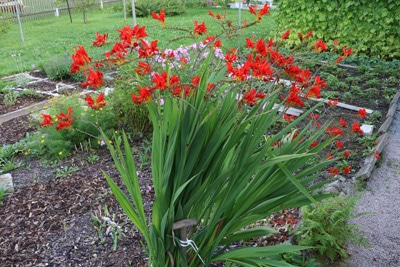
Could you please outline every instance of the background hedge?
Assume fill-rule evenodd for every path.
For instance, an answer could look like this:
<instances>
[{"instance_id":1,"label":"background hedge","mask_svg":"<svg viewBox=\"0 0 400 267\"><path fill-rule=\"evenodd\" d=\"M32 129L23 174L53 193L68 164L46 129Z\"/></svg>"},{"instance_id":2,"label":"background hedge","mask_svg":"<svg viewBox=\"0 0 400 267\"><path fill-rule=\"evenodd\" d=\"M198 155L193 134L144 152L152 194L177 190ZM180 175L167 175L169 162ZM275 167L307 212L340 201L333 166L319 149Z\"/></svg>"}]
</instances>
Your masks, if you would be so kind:
<instances>
[{"instance_id":1,"label":"background hedge","mask_svg":"<svg viewBox=\"0 0 400 267\"><path fill-rule=\"evenodd\" d=\"M317 1L301 0L296 1L290 0L280 0L278 4L278 13L277 20L280 26L278 29L282 34L286 29L291 29L296 36L298 32L306 33L310 30L313 30L315 36L326 41L331 40L338 39L341 46L352 47L354 52L359 55L375 56L386 59L400 58L400 1L392 0L359 0L355 1L341 0L321 0ZM293 42L299 42L297 36L290 39Z\"/></svg>"}]
</instances>

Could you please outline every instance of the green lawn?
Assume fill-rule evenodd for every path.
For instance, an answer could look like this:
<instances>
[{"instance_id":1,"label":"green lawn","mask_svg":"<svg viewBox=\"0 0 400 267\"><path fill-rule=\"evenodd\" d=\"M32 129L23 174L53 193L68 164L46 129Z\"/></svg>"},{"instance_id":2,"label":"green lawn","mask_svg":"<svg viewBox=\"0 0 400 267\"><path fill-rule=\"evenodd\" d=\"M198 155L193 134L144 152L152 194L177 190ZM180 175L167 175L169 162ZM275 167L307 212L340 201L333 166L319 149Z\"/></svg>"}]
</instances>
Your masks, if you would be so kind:
<instances>
[{"instance_id":1,"label":"green lawn","mask_svg":"<svg viewBox=\"0 0 400 267\"><path fill-rule=\"evenodd\" d=\"M25 45L22 44L18 25L13 25L11 30L6 33L0 33L0 77L6 75L23 71L30 70L33 64L38 68L43 64L58 58L63 59L65 49L70 56L74 51L74 48L78 45L84 45L92 58L99 58L104 51L111 49L113 40L117 40L118 34L116 30L128 24L133 25L132 17L128 17L125 22L123 12L114 12L109 8L102 11L96 10L91 11L88 16L90 23L84 24L80 13L73 13L73 24L70 23L68 15L37 20L36 21L26 22L22 25L25 41ZM174 17L167 17L166 22L167 26L175 26L193 29L193 20L197 19L200 23L205 21L210 35L214 34L220 30L219 26L212 22L212 18L208 15L207 8L188 9L186 14ZM162 30L159 22L151 18L137 18L137 22L140 26L145 25L150 39L159 39L161 49L171 38L182 36L178 30ZM275 23L271 16L263 18L260 24L255 27L246 29L246 35L250 36L255 33L256 38L267 37ZM106 48L97 48L91 47L92 41L94 40L96 31L103 33L108 33L110 42ZM236 25L238 22L238 10L230 9L227 12L228 16ZM248 23L254 20L254 16L246 10L242 10L242 20L246 19ZM173 48L183 44L189 44L191 40L181 40L171 45ZM212 12L222 14L225 10L213 8Z\"/></svg>"}]
</instances>

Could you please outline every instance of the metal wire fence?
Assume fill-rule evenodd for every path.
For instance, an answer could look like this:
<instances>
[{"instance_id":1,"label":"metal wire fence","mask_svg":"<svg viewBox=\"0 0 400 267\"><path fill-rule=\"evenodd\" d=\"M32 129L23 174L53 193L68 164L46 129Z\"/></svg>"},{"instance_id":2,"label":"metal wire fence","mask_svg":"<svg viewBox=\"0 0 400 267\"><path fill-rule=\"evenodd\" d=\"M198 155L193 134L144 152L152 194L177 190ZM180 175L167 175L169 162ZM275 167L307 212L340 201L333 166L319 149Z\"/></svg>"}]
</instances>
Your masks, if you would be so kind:
<instances>
[{"instance_id":1,"label":"metal wire fence","mask_svg":"<svg viewBox=\"0 0 400 267\"><path fill-rule=\"evenodd\" d=\"M67 3L56 4L54 0L0 0L0 20L11 17L13 22L17 23L17 11L19 14L22 22L28 21L55 16L65 15L68 12L67 7ZM95 0L95 4L92 8L102 8L110 4L122 3L122 0ZM75 10L73 1L69 0L69 5L73 13Z\"/></svg>"}]
</instances>

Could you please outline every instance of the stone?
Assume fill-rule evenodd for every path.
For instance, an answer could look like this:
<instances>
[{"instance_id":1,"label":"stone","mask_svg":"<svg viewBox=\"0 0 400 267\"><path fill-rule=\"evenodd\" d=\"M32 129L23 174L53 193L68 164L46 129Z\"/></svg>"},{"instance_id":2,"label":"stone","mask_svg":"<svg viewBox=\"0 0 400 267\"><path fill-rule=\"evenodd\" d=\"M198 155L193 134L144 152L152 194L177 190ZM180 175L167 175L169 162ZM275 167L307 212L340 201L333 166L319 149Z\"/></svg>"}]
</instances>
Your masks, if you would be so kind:
<instances>
[{"instance_id":1,"label":"stone","mask_svg":"<svg viewBox=\"0 0 400 267\"><path fill-rule=\"evenodd\" d=\"M10 173L5 173L7 174L0 175L0 188L4 188L7 193L13 193L14 191L13 183L12 181L12 177Z\"/></svg>"},{"instance_id":2,"label":"stone","mask_svg":"<svg viewBox=\"0 0 400 267\"><path fill-rule=\"evenodd\" d=\"M339 193L338 189L337 189L334 187L328 187L324 189L325 194L326 193L337 194Z\"/></svg>"},{"instance_id":3,"label":"stone","mask_svg":"<svg viewBox=\"0 0 400 267\"><path fill-rule=\"evenodd\" d=\"M346 178L344 176L338 175L336 177L339 181L344 182L346 181Z\"/></svg>"},{"instance_id":4,"label":"stone","mask_svg":"<svg viewBox=\"0 0 400 267\"><path fill-rule=\"evenodd\" d=\"M362 124L361 127L360 127L363 132L363 136L371 136L373 131L374 126L372 125Z\"/></svg>"}]
</instances>

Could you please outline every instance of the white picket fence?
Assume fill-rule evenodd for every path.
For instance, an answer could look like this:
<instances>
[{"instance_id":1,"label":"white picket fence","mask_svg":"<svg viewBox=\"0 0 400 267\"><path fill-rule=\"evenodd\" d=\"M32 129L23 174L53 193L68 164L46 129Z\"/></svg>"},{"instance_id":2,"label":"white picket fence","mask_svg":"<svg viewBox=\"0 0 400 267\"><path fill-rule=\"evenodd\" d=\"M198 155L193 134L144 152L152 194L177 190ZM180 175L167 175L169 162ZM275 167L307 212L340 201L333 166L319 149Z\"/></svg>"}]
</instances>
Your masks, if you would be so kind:
<instances>
[{"instance_id":1,"label":"white picket fence","mask_svg":"<svg viewBox=\"0 0 400 267\"><path fill-rule=\"evenodd\" d=\"M58 5L55 4L55 0L0 0L0 12L10 15L16 19L16 8L17 6L20 15L21 21L26 21L35 20L41 18L56 16L67 13L67 3L63 3ZM101 8L109 4L115 4L121 2L122 5L122 0L96 0L96 4L93 8ZM69 0L69 4L72 11L74 12L73 0ZM2 18L1 13L0 14L0 19Z\"/></svg>"}]
</instances>

